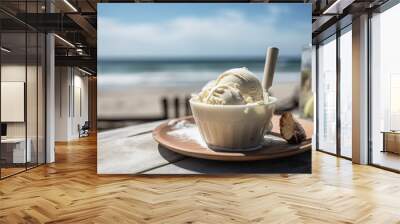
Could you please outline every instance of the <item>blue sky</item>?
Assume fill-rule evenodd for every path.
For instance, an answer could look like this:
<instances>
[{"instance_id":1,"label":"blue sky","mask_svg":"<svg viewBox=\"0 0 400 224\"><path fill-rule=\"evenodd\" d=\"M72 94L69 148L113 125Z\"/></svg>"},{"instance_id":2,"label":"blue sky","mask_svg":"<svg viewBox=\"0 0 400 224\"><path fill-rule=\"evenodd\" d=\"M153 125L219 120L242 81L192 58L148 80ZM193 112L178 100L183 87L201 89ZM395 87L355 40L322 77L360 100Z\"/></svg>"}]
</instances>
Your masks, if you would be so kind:
<instances>
[{"instance_id":1,"label":"blue sky","mask_svg":"<svg viewBox=\"0 0 400 224\"><path fill-rule=\"evenodd\" d=\"M275 46L280 48L281 55L294 56L299 56L303 47L311 44L311 4L295 4L291 3L283 4L247 3L201 3L197 4L189 3L172 4L148 3L140 4L118 3L104 3L98 5L98 54L100 58L111 57L129 58L200 57L264 57L267 46Z\"/></svg>"}]
</instances>

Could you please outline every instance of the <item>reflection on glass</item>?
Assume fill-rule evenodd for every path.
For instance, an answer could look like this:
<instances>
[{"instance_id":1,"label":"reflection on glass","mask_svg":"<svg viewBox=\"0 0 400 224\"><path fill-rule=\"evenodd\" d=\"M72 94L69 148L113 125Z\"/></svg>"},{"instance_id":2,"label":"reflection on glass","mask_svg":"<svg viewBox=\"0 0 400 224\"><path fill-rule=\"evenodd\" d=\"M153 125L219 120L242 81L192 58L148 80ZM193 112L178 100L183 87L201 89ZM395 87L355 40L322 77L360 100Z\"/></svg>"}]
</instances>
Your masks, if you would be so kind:
<instances>
[{"instance_id":1,"label":"reflection on glass","mask_svg":"<svg viewBox=\"0 0 400 224\"><path fill-rule=\"evenodd\" d=\"M326 43L319 46L318 51L318 109L317 107L319 123L318 124L318 148L321 150L333 153L336 153L336 42L333 36L332 40Z\"/></svg>"},{"instance_id":2,"label":"reflection on glass","mask_svg":"<svg viewBox=\"0 0 400 224\"><path fill-rule=\"evenodd\" d=\"M340 123L341 131L340 142L341 144L340 149L343 156L351 158L352 156L352 34L351 30L341 35L340 40L340 117L341 125Z\"/></svg>"},{"instance_id":3,"label":"reflection on glass","mask_svg":"<svg viewBox=\"0 0 400 224\"><path fill-rule=\"evenodd\" d=\"M400 34L396 28L400 19L400 5L397 5L380 14L373 15L371 22L372 39L372 63L371 86L372 90L371 101L371 119L372 123L371 127L372 139L372 163L393 169L400 170L400 133L390 131L396 131L400 130L400 107L399 103L400 89L400 66L398 54L400 51ZM390 137L389 142L384 139L384 132L387 132L386 137ZM386 142L386 147L383 143Z\"/></svg>"}]
</instances>

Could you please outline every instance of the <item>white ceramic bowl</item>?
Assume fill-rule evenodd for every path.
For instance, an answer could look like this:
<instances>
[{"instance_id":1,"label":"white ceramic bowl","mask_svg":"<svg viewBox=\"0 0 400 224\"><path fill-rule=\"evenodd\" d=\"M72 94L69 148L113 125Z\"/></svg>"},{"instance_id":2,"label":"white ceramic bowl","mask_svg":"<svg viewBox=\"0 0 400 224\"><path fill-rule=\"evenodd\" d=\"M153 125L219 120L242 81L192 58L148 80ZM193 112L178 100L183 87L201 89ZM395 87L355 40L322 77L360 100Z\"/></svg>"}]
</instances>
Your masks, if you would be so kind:
<instances>
[{"instance_id":1,"label":"white ceramic bowl","mask_svg":"<svg viewBox=\"0 0 400 224\"><path fill-rule=\"evenodd\" d=\"M207 104L191 99L190 103L193 115L196 123L204 140L211 149L223 151L249 151L257 149L260 147L264 136L272 127L270 127L271 119L275 109L276 98L272 97L269 97L269 102L265 104L231 105L215 105Z\"/></svg>"}]
</instances>

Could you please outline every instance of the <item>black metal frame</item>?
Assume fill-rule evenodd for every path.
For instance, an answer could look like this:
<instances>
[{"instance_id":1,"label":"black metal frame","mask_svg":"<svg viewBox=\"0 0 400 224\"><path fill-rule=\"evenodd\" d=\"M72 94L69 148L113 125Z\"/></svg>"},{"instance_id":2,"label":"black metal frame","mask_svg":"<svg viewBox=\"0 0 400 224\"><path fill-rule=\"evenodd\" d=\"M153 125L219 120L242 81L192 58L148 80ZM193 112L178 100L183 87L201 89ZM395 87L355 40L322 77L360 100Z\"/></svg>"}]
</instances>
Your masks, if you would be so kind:
<instances>
[{"instance_id":1,"label":"black metal frame","mask_svg":"<svg viewBox=\"0 0 400 224\"><path fill-rule=\"evenodd\" d=\"M367 101L367 105L368 111L367 118L368 122L367 127L367 132L368 138L367 136L368 146L368 152L367 159L368 164L372 164L372 115L371 110L372 112L372 106L371 102L372 98L371 93L372 88L371 81L371 76L372 66L371 62L372 50L372 45L371 38L372 40L371 23L372 14L370 11L368 14L368 44L367 42L368 48L367 59L368 63L368 67L367 72L368 72L367 77L368 92Z\"/></svg>"},{"instance_id":2,"label":"black metal frame","mask_svg":"<svg viewBox=\"0 0 400 224\"><path fill-rule=\"evenodd\" d=\"M340 54L340 46L341 40L340 41L341 31L338 26L337 24L336 35L336 85L336 153L340 158L341 154L341 119L340 108L341 99L340 88L341 75Z\"/></svg>"},{"instance_id":3,"label":"black metal frame","mask_svg":"<svg viewBox=\"0 0 400 224\"><path fill-rule=\"evenodd\" d=\"M319 105L319 62L318 64L319 58L319 44L316 44L315 51L315 58L316 56L315 65L315 74L316 72L315 79L316 96L315 101L316 104L315 109L315 114L314 112L315 118L315 123L316 121L315 128L316 128L315 135L315 140L316 150L319 151L319 140L318 142L319 136L319 115L318 111Z\"/></svg>"}]
</instances>

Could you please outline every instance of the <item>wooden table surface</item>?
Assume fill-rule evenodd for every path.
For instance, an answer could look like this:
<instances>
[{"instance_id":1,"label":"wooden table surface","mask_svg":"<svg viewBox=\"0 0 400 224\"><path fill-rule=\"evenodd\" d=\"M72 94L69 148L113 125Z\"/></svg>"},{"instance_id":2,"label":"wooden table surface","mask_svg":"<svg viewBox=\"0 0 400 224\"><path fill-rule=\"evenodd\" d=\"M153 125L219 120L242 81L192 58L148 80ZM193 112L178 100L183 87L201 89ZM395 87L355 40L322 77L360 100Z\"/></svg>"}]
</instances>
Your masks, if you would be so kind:
<instances>
[{"instance_id":1,"label":"wooden table surface","mask_svg":"<svg viewBox=\"0 0 400 224\"><path fill-rule=\"evenodd\" d=\"M97 170L98 174L227 174L250 173L311 173L311 151L285 158L270 160L243 162L226 162L198 159L185 156L175 153L167 149L155 142L152 136L152 130L164 121L161 121L132 126L99 133L98 138ZM277 128L276 118L273 127ZM308 122L308 126L312 126L312 122ZM310 133L310 127L305 130Z\"/></svg>"}]
</instances>

